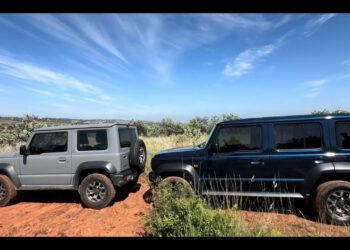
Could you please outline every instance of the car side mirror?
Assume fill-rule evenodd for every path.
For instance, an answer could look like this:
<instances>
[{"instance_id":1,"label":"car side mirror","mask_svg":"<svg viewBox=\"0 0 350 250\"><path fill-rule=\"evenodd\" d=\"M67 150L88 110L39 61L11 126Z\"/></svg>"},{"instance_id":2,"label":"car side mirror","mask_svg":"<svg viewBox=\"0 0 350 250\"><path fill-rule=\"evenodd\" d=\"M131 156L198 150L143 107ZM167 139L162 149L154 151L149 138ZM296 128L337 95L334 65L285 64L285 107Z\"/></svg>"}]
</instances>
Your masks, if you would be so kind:
<instances>
[{"instance_id":1,"label":"car side mirror","mask_svg":"<svg viewBox=\"0 0 350 250\"><path fill-rule=\"evenodd\" d=\"M219 148L218 144L212 144L209 146L208 153L210 155L214 155L212 154L217 153L219 152Z\"/></svg>"},{"instance_id":2,"label":"car side mirror","mask_svg":"<svg viewBox=\"0 0 350 250\"><path fill-rule=\"evenodd\" d=\"M26 156L28 153L25 145L21 145L23 146L20 146L20 155L22 155Z\"/></svg>"}]
</instances>

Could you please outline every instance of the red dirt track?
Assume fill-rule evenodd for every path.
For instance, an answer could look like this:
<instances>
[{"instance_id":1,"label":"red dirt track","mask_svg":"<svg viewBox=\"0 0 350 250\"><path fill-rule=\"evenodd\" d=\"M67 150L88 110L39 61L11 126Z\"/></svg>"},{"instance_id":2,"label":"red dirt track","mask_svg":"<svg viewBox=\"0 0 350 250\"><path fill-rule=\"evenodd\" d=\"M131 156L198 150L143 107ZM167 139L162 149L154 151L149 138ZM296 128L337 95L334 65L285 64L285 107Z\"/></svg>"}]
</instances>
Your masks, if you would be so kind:
<instances>
[{"instance_id":1,"label":"red dirt track","mask_svg":"<svg viewBox=\"0 0 350 250\"><path fill-rule=\"evenodd\" d=\"M151 206L143 200L143 195L148 189L148 184L142 177L139 182L141 185L138 191L129 192L123 191L117 195L115 203L111 206L101 210L95 210L82 207L79 196L76 192L62 191L46 191L28 192L20 194L15 204L7 207L0 208L0 236L138 236L144 232L143 215L149 212Z\"/></svg>"}]
</instances>

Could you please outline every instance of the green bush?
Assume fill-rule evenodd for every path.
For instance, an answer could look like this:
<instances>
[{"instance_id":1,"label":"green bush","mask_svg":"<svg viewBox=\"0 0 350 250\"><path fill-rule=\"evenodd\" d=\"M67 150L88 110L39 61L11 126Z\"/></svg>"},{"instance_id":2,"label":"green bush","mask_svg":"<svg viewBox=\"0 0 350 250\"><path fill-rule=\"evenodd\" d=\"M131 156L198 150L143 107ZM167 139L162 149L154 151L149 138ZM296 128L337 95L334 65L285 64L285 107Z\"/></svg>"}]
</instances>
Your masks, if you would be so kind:
<instances>
[{"instance_id":1,"label":"green bush","mask_svg":"<svg viewBox=\"0 0 350 250\"><path fill-rule=\"evenodd\" d=\"M146 223L147 233L149 236L172 237L176 237L187 236L191 237L214 236L241 236L243 231L240 228L240 221L228 211L220 211L210 210L202 199L188 191L189 190L180 185L163 184L158 187L155 194L154 208L146 218Z\"/></svg>"}]
</instances>

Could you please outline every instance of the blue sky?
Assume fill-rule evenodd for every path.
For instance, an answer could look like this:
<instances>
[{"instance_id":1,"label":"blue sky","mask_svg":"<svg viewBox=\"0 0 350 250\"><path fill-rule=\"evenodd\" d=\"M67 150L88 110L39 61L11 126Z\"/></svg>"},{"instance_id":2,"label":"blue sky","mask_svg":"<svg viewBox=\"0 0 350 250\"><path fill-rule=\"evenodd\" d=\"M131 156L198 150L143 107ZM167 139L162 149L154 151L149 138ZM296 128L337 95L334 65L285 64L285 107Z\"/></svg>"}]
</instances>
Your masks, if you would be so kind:
<instances>
[{"instance_id":1,"label":"blue sky","mask_svg":"<svg viewBox=\"0 0 350 250\"><path fill-rule=\"evenodd\" d=\"M185 121L194 116L208 116L233 113L243 117L257 117L275 115L307 114L316 109L350 109L350 14L344 14L60 14L1 14L0 19L0 116L20 116L27 113L47 117L161 120L165 117Z\"/></svg>"}]
</instances>

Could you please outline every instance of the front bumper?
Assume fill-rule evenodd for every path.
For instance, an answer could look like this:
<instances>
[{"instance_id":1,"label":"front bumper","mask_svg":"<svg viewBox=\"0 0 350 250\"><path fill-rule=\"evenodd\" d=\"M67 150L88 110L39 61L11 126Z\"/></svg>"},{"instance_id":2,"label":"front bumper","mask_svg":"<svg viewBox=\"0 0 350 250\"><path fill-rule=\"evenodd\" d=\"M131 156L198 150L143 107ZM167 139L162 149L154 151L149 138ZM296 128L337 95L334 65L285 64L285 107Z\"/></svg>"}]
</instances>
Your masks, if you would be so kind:
<instances>
[{"instance_id":1,"label":"front bumper","mask_svg":"<svg viewBox=\"0 0 350 250\"><path fill-rule=\"evenodd\" d=\"M136 172L134 172L130 170L126 170L126 171L119 172L118 174L111 174L110 177L114 185L118 187L122 187L123 186L132 180L138 177L140 175Z\"/></svg>"},{"instance_id":2,"label":"front bumper","mask_svg":"<svg viewBox=\"0 0 350 250\"><path fill-rule=\"evenodd\" d=\"M150 180L151 184L155 186L160 178L160 176L154 172L150 172L148 176L149 180Z\"/></svg>"}]
</instances>

